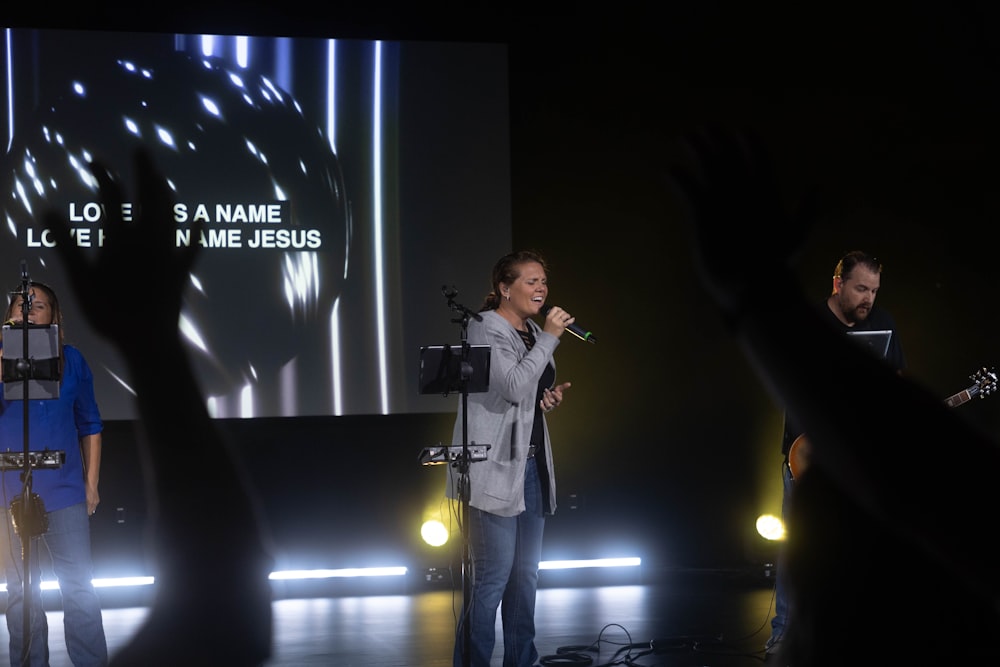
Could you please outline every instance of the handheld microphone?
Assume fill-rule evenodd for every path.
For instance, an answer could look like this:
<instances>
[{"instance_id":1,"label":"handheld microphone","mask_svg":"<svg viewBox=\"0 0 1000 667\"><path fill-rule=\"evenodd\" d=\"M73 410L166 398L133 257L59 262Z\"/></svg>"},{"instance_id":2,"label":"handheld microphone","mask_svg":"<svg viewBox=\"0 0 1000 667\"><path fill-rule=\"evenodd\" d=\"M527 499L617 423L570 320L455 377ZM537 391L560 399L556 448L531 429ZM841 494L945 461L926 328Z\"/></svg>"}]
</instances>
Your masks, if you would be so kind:
<instances>
[{"instance_id":1,"label":"handheld microphone","mask_svg":"<svg viewBox=\"0 0 1000 667\"><path fill-rule=\"evenodd\" d=\"M582 340L591 343L596 343L597 339L595 335L574 322L566 327L566 330ZM553 306L546 304L540 308L540 313L543 317L546 316Z\"/></svg>"}]
</instances>

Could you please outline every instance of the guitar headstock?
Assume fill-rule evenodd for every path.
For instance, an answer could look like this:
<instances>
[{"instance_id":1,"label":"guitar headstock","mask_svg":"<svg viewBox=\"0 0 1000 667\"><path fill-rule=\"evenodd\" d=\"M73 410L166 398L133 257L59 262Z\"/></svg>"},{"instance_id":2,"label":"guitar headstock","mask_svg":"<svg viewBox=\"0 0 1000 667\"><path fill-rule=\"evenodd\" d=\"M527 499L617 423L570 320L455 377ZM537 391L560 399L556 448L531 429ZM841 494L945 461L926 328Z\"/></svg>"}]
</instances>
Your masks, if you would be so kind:
<instances>
[{"instance_id":1,"label":"guitar headstock","mask_svg":"<svg viewBox=\"0 0 1000 667\"><path fill-rule=\"evenodd\" d=\"M981 398L984 398L992 393L997 389L998 381L998 376L995 370L983 367L975 372L969 377L976 383L969 389Z\"/></svg>"}]
</instances>

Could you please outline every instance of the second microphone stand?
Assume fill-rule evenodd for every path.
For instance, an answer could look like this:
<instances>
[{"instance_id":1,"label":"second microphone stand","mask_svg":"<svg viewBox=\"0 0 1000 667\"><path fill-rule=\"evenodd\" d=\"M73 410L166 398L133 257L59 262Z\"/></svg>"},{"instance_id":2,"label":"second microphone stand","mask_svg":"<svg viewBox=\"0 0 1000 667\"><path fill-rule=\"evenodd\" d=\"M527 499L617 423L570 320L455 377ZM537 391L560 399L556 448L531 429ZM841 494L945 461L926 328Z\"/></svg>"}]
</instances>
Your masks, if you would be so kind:
<instances>
[{"instance_id":1,"label":"second microphone stand","mask_svg":"<svg viewBox=\"0 0 1000 667\"><path fill-rule=\"evenodd\" d=\"M22 336L20 355L12 365L9 361L4 364L5 385L11 380L22 383L23 441L21 468L22 489L20 495L13 500L9 509L14 529L20 540L22 567L23 656L26 665L29 660L32 636L31 630L33 585L31 567L32 540L48 531L48 518L41 498L32 492L34 462L30 450L30 432L29 428L31 380L59 380L58 369L53 378L51 367L47 372L42 364L37 365L29 346L30 330L29 316L32 302L31 284L26 275L26 271L22 268L22 283L20 292L11 296L21 295L22 320L19 324Z\"/></svg>"},{"instance_id":2,"label":"second microphone stand","mask_svg":"<svg viewBox=\"0 0 1000 667\"><path fill-rule=\"evenodd\" d=\"M468 341L468 326L470 318L482 322L482 316L455 302L456 290L443 290L450 307L461 315L452 321L461 325L461 355L459 383L461 388L462 452L455 464L458 469L458 494L460 505L460 519L462 538L463 606L462 625L463 632L462 651L463 667L469 667L471 660L471 630L470 626L472 595L472 556L468 526L470 499L469 466L471 462L468 433L468 406L469 384L474 372L471 362L471 348Z\"/></svg>"}]
</instances>

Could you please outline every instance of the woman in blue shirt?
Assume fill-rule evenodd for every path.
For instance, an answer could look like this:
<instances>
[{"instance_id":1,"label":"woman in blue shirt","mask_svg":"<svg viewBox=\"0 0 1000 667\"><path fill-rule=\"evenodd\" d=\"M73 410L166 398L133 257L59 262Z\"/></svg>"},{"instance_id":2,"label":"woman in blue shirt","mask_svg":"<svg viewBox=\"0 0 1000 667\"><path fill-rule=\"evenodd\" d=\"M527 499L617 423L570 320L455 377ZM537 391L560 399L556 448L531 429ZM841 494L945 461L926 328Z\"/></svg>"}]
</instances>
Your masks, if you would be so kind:
<instances>
[{"instance_id":1,"label":"woman in blue shirt","mask_svg":"<svg viewBox=\"0 0 1000 667\"><path fill-rule=\"evenodd\" d=\"M5 470L0 477L3 520L0 537L7 582L6 620L10 636L10 664L24 664L23 557L19 532L32 532L30 559L32 589L29 664L48 664L48 627L41 601L38 545L45 543L62 596L67 651L74 665L107 665L108 655L99 599L93 586L89 519L100 502L98 489L103 425L95 396L91 370L79 349L63 343L64 330L57 298L52 288L34 281L28 285L28 324L59 326L60 374L58 397L35 400L29 395L27 432L29 451L54 451L64 454L63 464L53 468L37 468L32 471L30 490L43 506L44 522L20 521L16 531L10 512L11 503L23 495L22 470ZM25 425L23 400L9 400L0 381L0 451L24 452ZM23 287L10 302L3 321L13 327L24 325Z\"/></svg>"}]
</instances>

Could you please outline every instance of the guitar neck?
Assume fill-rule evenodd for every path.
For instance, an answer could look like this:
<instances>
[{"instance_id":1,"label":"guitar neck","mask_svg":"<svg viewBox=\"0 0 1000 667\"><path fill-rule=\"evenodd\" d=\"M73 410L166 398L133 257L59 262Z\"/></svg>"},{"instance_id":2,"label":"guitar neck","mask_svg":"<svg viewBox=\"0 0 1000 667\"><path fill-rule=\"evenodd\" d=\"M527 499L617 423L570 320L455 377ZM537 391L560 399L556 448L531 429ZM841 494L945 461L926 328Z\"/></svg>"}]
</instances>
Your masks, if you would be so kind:
<instances>
[{"instance_id":1,"label":"guitar neck","mask_svg":"<svg viewBox=\"0 0 1000 667\"><path fill-rule=\"evenodd\" d=\"M985 367L970 376L976 382L966 389L951 396L944 400L945 405L950 408L959 406L977 397L984 398L995 392L998 381L997 373L993 370L987 371ZM789 448L787 461L793 479L798 480L809 464L811 445L804 434L796 438Z\"/></svg>"},{"instance_id":2,"label":"guitar neck","mask_svg":"<svg viewBox=\"0 0 1000 667\"><path fill-rule=\"evenodd\" d=\"M978 386L974 386L962 391L951 396L944 401L947 407L953 408L963 404L975 397L978 393Z\"/></svg>"}]
</instances>

